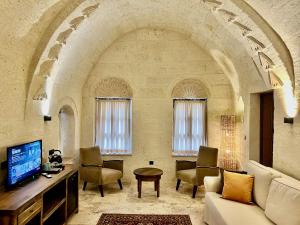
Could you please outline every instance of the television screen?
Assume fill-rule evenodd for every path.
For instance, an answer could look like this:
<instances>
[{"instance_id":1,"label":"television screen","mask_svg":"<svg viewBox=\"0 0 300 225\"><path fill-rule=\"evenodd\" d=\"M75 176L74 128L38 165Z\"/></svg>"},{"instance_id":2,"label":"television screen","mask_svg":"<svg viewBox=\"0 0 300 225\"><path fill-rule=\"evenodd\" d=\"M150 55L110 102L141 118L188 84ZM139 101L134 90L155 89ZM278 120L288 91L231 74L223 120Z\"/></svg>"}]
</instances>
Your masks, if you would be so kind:
<instances>
[{"instance_id":1,"label":"television screen","mask_svg":"<svg viewBox=\"0 0 300 225\"><path fill-rule=\"evenodd\" d=\"M38 140L33 142L27 143L21 145L9 147L7 149L7 161L8 165L7 184L8 187L12 187L23 181L27 178L41 172L42 166L42 140Z\"/></svg>"}]
</instances>

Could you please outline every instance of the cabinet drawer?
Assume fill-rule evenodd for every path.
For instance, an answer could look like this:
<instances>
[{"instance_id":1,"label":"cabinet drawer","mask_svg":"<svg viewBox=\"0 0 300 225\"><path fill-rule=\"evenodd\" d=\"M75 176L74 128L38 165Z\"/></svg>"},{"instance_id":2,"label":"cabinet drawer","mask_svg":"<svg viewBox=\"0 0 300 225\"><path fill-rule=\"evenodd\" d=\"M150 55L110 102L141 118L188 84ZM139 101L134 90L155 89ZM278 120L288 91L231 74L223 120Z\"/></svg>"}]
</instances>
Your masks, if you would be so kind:
<instances>
[{"instance_id":1,"label":"cabinet drawer","mask_svg":"<svg viewBox=\"0 0 300 225\"><path fill-rule=\"evenodd\" d=\"M24 225L29 221L36 215L40 212L41 212L42 203L42 199L39 199L39 200L30 206L26 209L20 214L19 213L18 220L18 225Z\"/></svg>"}]
</instances>

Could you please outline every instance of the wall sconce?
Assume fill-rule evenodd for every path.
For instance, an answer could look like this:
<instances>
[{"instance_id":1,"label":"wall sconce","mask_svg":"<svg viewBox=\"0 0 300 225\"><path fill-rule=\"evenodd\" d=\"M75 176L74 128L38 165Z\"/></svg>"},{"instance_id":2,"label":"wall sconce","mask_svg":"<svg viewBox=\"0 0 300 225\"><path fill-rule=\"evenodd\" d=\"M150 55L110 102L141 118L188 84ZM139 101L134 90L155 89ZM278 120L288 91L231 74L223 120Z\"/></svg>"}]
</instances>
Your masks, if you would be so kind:
<instances>
[{"instance_id":1,"label":"wall sconce","mask_svg":"<svg viewBox=\"0 0 300 225\"><path fill-rule=\"evenodd\" d=\"M51 121L52 117L51 119L51 116L47 115L44 116L44 121L47 122L47 121Z\"/></svg>"},{"instance_id":2,"label":"wall sconce","mask_svg":"<svg viewBox=\"0 0 300 225\"><path fill-rule=\"evenodd\" d=\"M286 123L293 124L294 120L294 118L290 117L284 117L284 123Z\"/></svg>"}]
</instances>

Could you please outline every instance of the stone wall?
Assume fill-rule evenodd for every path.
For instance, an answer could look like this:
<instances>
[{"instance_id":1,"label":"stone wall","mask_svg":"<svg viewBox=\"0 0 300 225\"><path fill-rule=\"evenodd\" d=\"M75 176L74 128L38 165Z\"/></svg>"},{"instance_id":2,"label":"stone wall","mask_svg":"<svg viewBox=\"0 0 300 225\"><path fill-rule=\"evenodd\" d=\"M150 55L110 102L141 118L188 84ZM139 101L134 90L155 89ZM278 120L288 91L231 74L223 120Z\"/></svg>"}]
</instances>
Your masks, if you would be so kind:
<instances>
[{"instance_id":1,"label":"stone wall","mask_svg":"<svg viewBox=\"0 0 300 225\"><path fill-rule=\"evenodd\" d=\"M298 114L294 119L294 124L288 124L283 122L286 115L283 109L282 105L281 94L279 90L274 93L274 104L275 108L274 119L274 138L273 167L298 179L300 179L300 168L299 164L300 160L300 150L299 146L300 140L300 115Z\"/></svg>"},{"instance_id":2,"label":"stone wall","mask_svg":"<svg viewBox=\"0 0 300 225\"><path fill-rule=\"evenodd\" d=\"M58 111L62 105L71 105L75 113L75 152L78 156L78 148L80 144L80 129L81 91L79 87L85 79L69 73L70 65L63 73L71 77L64 83L57 80L57 88L60 94L54 98L55 104L51 123L44 123L41 115L32 112L31 108L26 106L27 94L33 72L39 56L47 44L52 34L59 25L82 0L44 0L38 3L34 0L23 1L11 0L2 0L0 4L0 23L2 31L0 35L0 74L1 78L0 87L0 163L6 159L6 146L40 138L44 139L44 149L58 148ZM114 7L115 1L106 1L110 3L99 14L105 19L100 23L96 23L98 27L104 28L95 37L105 47L107 42L101 39L109 32L116 34L106 36L110 40L135 27L154 26L173 28L188 34L202 46L211 49L223 47L225 53L235 58L234 63L239 69L240 80L246 82L242 89L246 92L249 85L255 92L259 91L254 88L260 85L260 79L255 83L248 82L246 78L256 74L249 74L256 69L247 70L245 65L251 60L242 54L238 54L244 47L229 35L208 11L202 11L203 4L198 1L177 1L177 5L172 1L153 2L155 8L146 17L141 4L136 9L123 14L118 19L125 22L120 25L112 11L124 12L123 8ZM289 49L293 58L297 90L299 90L300 61L299 56L299 32L300 24L298 20L300 9L298 0L269 1L251 0L246 0L278 33ZM297 146L299 142L299 116L295 118L294 125L283 124L284 111L278 97L275 98L274 167L300 178L299 167L299 152ZM183 70L175 76L171 71L180 71L180 68L173 65L169 68L161 67L157 76L140 77L139 83L134 82L133 78L126 78L135 91L134 96L138 96L140 93L147 97L147 90L162 90L157 86L170 82L169 91L176 82L187 77L202 79L197 71L205 71L203 77L211 78L214 73L213 82L209 80L208 85L217 84L218 86L212 87L217 93L226 80L219 69L214 75L216 65L210 60L204 63L190 60L183 68L191 67L189 71ZM240 134L246 136L241 145L247 150L249 143L249 125L252 121L247 118L250 102L245 96L244 100L246 111L244 121L244 128ZM131 74L132 69L120 63L116 68L112 62L109 71L101 70L101 74L107 76L117 76L113 71L122 71ZM185 48L171 53L173 57L180 57L180 62L186 60L190 53L183 52ZM150 69L137 65L133 71L136 74L141 74ZM85 68L76 69L79 74L87 75ZM72 55L81 55L85 45ZM167 100L169 92L161 91L162 96ZM130 21L130 14L138 13L134 20ZM171 15L177 19L172 22L166 22ZM83 30L84 37L94 32ZM250 154L246 151L242 151L242 155L246 158ZM84 136L83 145L91 144ZM3 180L3 171L0 170L0 184ZM206 37L201 37L207 34L207 30L215 31ZM83 42L88 46L91 42L83 38ZM153 21L153 14L162 16ZM102 50L100 46L92 45L93 53L97 47ZM93 65L88 56L82 54L84 58L89 59L88 63ZM171 14L166 14L166 10L173 9ZM213 111L218 103L211 105ZM124 7L134 5L122 3ZM206 66L206 63L212 63L212 67ZM188 17L189 23L182 22ZM197 46L190 47L194 52ZM159 76L163 73L168 75L165 77ZM92 127L91 123L83 126ZM66 94L67 88L72 90ZM168 7L162 7L165 2ZM144 57L141 48L140 55ZM104 63L106 69L109 63ZM133 1L137 4L141 1ZM199 51L197 57L201 57ZM73 87L75 83L80 85ZM24 112L29 110L28 115ZM122 55L121 59L127 56ZM152 1L148 1L149 6ZM118 62L115 57L114 62Z\"/></svg>"},{"instance_id":3,"label":"stone wall","mask_svg":"<svg viewBox=\"0 0 300 225\"><path fill-rule=\"evenodd\" d=\"M112 77L124 79L132 89L133 93L132 103L133 111L133 148L131 156L108 156L104 158L119 158L124 159L125 179L130 181L134 178L132 172L135 168L147 166L149 160L154 160L156 166L164 170L163 182L171 182L175 176L175 160L182 158L172 156L172 123L173 110L172 91L178 82L190 78L198 80L205 85L209 92L208 103L208 146L219 147L220 143L220 115L226 113L232 113L233 103L232 89L228 80L210 56L198 47L186 36L171 31L152 29L143 29L128 34L117 41L105 52L91 73L84 87L83 91L81 133L81 146L86 147L94 144L95 89L100 81L106 78Z\"/></svg>"}]
</instances>

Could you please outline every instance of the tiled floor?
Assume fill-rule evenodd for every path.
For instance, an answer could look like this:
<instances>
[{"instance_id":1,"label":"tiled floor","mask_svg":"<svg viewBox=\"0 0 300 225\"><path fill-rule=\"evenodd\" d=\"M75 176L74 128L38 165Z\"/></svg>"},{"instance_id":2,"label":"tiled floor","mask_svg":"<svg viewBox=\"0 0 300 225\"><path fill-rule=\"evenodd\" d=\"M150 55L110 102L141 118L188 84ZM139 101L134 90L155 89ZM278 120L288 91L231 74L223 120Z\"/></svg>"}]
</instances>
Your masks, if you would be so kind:
<instances>
[{"instance_id":1,"label":"tiled floor","mask_svg":"<svg viewBox=\"0 0 300 225\"><path fill-rule=\"evenodd\" d=\"M196 199L191 199L192 186L186 184L182 184L179 191L176 192L175 187L171 187L166 185L162 185L161 190L161 197L157 198L153 187L153 183L147 183L143 182L142 199L137 198L136 182L131 185L127 184L124 185L124 189L121 191L117 184L113 185L105 186L104 192L105 196L104 198L101 197L97 187L91 184L88 184L86 191L80 190L79 203L79 213L72 216L68 221L68 225L96 225L102 213L122 213L145 214L186 214L190 215L193 225L203 225L202 219L204 206L203 201L204 194L203 190L199 188Z\"/></svg>"}]
</instances>

